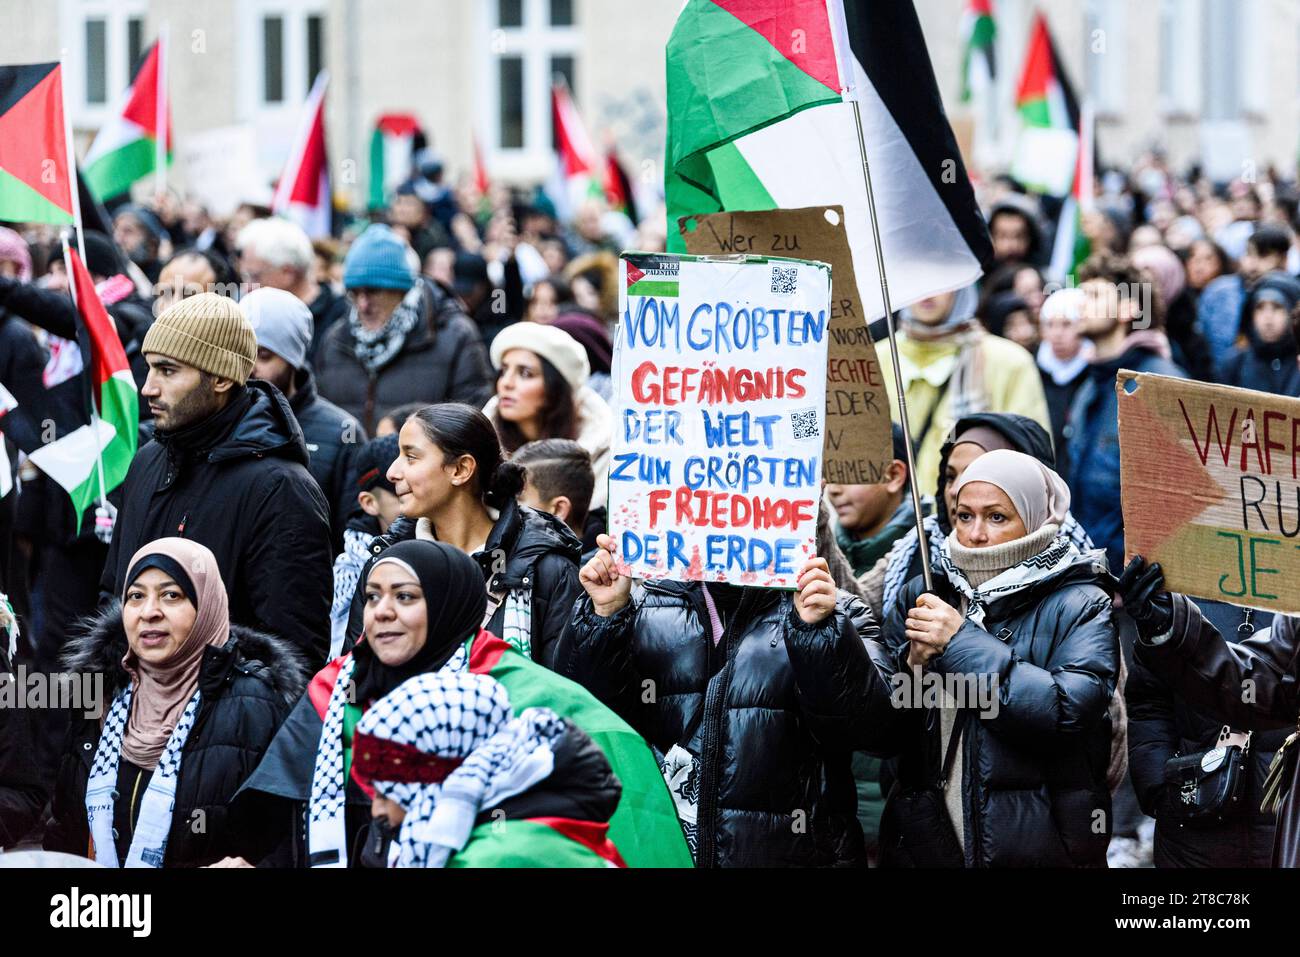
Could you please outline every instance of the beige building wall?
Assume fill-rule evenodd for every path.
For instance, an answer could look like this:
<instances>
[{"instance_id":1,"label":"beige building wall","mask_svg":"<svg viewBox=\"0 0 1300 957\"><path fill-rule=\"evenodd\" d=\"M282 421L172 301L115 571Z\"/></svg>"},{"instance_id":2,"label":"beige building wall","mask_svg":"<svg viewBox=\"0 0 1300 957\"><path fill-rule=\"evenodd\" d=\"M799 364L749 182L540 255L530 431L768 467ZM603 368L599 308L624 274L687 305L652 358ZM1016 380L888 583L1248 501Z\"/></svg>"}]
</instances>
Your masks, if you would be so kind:
<instances>
[{"instance_id":1,"label":"beige building wall","mask_svg":"<svg viewBox=\"0 0 1300 957\"><path fill-rule=\"evenodd\" d=\"M62 47L79 43L77 16L89 4L138 10L146 17L145 42L151 42L161 22L169 24L172 54L169 70L176 137L240 123L253 123L262 176L272 177L292 138L301 101L268 109L254 96L260 69L260 16L266 12L314 10L326 17L324 63L331 73L327 120L336 184L357 204L365 198L369 142L376 118L384 112L411 112L427 129L453 177L471 168L474 133L486 144L493 140L494 0L239 0L4 0L0 5L0 63L56 59ZM1099 104L1097 135L1103 161L1122 164L1153 145L1165 146L1176 166L1207 156L1222 170L1246 173L1272 162L1293 173L1300 134L1300 4L1292 0L1237 0L1246 56L1257 62L1251 110L1227 124L1206 123L1199 107L1175 112L1161 93L1164 0L1054 0L1044 6L1071 78L1080 90L1100 73L1109 77L1111 102ZM663 51L681 4L675 0L574 0L577 36L575 97L598 147L612 133L634 177L650 186L660 181L666 118ZM962 0L915 0L940 88L954 124L974 129L978 156L990 170L1008 164L1014 148L1014 119L1009 112L1034 0L999 0L1001 128L995 131L971 107L958 102ZM487 152L494 177L532 182L548 176L551 162L543 149L528 155ZM1202 86L1210 81L1202 29L1193 49L1178 52ZM1196 17L1226 0L1173 0L1179 16ZM81 152L98 124L74 109L73 120ZM1098 15L1109 27L1099 36L1091 30Z\"/></svg>"}]
</instances>

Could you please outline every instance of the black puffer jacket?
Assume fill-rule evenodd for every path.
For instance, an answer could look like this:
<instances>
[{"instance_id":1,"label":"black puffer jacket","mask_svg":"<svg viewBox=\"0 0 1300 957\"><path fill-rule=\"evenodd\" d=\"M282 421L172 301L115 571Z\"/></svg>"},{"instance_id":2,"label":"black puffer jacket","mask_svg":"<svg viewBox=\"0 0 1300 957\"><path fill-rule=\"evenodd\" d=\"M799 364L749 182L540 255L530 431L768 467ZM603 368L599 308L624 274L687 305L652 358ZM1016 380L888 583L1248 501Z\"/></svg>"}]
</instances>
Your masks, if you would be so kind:
<instances>
[{"instance_id":1,"label":"black puffer jacket","mask_svg":"<svg viewBox=\"0 0 1300 957\"><path fill-rule=\"evenodd\" d=\"M998 702L996 717L967 711L961 743L965 867L1104 866L1111 821L1107 771L1112 742L1108 706L1116 684L1120 653L1104 561L1095 551L1029 588L989 604L983 629L967 620L927 671L939 677L969 675L996 677ZM926 707L900 709L905 724L898 742L899 780L887 803L905 802L921 792L938 793L943 779L939 709ZM937 864L924 852L948 821L941 796L927 806L934 814L899 814L886 807L881 830L881 866ZM885 638L895 669L906 670L905 617L924 587L919 577L908 584L885 625ZM956 609L961 603L953 586L935 568L933 592Z\"/></svg>"},{"instance_id":2,"label":"black puffer jacket","mask_svg":"<svg viewBox=\"0 0 1300 957\"><path fill-rule=\"evenodd\" d=\"M36 749L35 712L25 707L0 707L0 850L15 845L37 823L48 796L48 783L39 762L32 759ZM5 632L0 628L0 682L16 681L4 646ZM12 690L21 694L24 688L18 683Z\"/></svg>"},{"instance_id":3,"label":"black puffer jacket","mask_svg":"<svg viewBox=\"0 0 1300 957\"><path fill-rule=\"evenodd\" d=\"M424 320L416 325L395 357L372 378L355 356L355 342L347 318L335 322L325 335L315 355L314 365L319 393L361 421L367 432L372 434L378 419L387 409L413 402L463 402L481 408L490 396L493 378L487 354L478 329L451 293L430 279L419 279L419 301Z\"/></svg>"},{"instance_id":4,"label":"black puffer jacket","mask_svg":"<svg viewBox=\"0 0 1300 957\"><path fill-rule=\"evenodd\" d=\"M330 508L332 555L343 551L343 532L348 520L359 508L351 474L353 458L357 449L366 442L367 436L357 419L319 395L311 369L299 369L295 377L295 392L289 404L302 430L310 458L308 469L319 485Z\"/></svg>"},{"instance_id":5,"label":"black puffer jacket","mask_svg":"<svg viewBox=\"0 0 1300 957\"><path fill-rule=\"evenodd\" d=\"M244 391L217 414L191 428L156 438L138 450L123 484L123 500L101 583L101 596L107 600L121 595L131 558L140 547L161 537L176 536L194 539L213 551L230 598L231 621L280 636L300 648L314 664L323 663L329 646L329 611L332 594L332 555L329 537L329 511L318 485L307 470L308 455L301 430L283 394L267 383L251 379Z\"/></svg>"},{"instance_id":6,"label":"black puffer jacket","mask_svg":"<svg viewBox=\"0 0 1300 957\"><path fill-rule=\"evenodd\" d=\"M1234 634L1229 641L1187 596L1172 594L1172 622L1169 636L1158 645L1151 644L1148 636L1141 636L1134 646L1135 660L1156 675L1194 707L1237 729L1256 731L1295 730L1300 709L1300 617L1275 615L1268 631L1244 638ZM1289 868L1300 867L1300 768L1294 743L1282 771L1282 795L1272 847L1271 866ZM1254 694L1242 694L1249 687Z\"/></svg>"},{"instance_id":7,"label":"black puffer jacket","mask_svg":"<svg viewBox=\"0 0 1300 957\"><path fill-rule=\"evenodd\" d=\"M1220 823L1184 824L1177 815L1178 794L1171 794L1165 780L1166 763L1175 757L1201 754L1214 748L1224 722L1195 707L1136 659L1130 667L1124 690L1128 712L1129 763L1134 789L1144 812L1156 819L1155 858L1156 867L1269 867L1277 815L1260 811L1262 786L1273 757L1288 733L1284 730L1255 730L1240 799ZM1244 638L1251 632L1238 630L1245 618L1255 619L1258 613L1217 602L1199 603L1202 612L1222 633Z\"/></svg>"},{"instance_id":8,"label":"black puffer jacket","mask_svg":"<svg viewBox=\"0 0 1300 957\"><path fill-rule=\"evenodd\" d=\"M200 668L199 687L202 696L197 718L183 749L171 829L164 860L164 867L202 867L228 856L242 856L254 863L288 850L294 822L287 813L277 818L261 813L253 802L229 803L243 781L252 773L286 715L305 687L309 675L304 660L289 642L235 625L225 646L206 648ZM90 844L85 800L87 782L100 737L101 717L76 715L60 765L44 848L84 856ZM121 663L128 647L117 603L91 622L86 634L69 642L63 661L69 672L103 674L105 709L130 679ZM118 826L118 857L122 862L130 843L130 833ZM115 818L125 824L129 808L122 806Z\"/></svg>"},{"instance_id":9,"label":"black puffer jacket","mask_svg":"<svg viewBox=\"0 0 1300 957\"><path fill-rule=\"evenodd\" d=\"M578 578L581 544L571 530L554 516L511 501L501 512L483 550L471 556L481 565L487 589L498 595L517 588L531 588L531 642L533 659L553 669L557 641L572 617L575 599L583 592ZM365 583L374 560L391 545L417 537L417 522L402 517L370 545L371 558L362 569L351 608L345 651L350 649L365 628L363 623ZM501 602L485 629L500 636L504 631L505 601ZM421 535L434 535L434 529L426 522L420 522ZM498 561L498 556L504 556L504 569Z\"/></svg>"},{"instance_id":10,"label":"black puffer jacket","mask_svg":"<svg viewBox=\"0 0 1300 957\"><path fill-rule=\"evenodd\" d=\"M680 744L700 758L697 867L865 865L865 846L855 813L856 792L851 772L851 751L883 747L895 717L880 670L873 665L863 638L874 638L877 630L864 603L842 595L836 612L819 626L807 626L794 613L790 592L745 588L722 640L715 646L701 584L648 580L642 596L608 619L599 617L585 594L575 607L573 623L562 638L555 670L583 685L622 716L661 754Z\"/></svg>"}]
</instances>

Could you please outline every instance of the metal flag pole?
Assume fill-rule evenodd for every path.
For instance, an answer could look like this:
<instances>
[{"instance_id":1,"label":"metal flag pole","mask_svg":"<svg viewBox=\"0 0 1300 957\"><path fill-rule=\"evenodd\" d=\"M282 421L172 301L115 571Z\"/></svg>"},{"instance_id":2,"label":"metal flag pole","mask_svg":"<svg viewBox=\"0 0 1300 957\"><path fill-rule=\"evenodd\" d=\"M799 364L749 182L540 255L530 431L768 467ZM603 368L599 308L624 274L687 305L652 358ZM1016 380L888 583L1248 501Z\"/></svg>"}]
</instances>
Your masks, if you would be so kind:
<instances>
[{"instance_id":1,"label":"metal flag pole","mask_svg":"<svg viewBox=\"0 0 1300 957\"><path fill-rule=\"evenodd\" d=\"M168 22L164 21L160 24L158 39L155 109L155 192L160 196L166 192L166 179L168 124L169 103L167 93L166 57L168 33Z\"/></svg>"},{"instance_id":2,"label":"metal flag pole","mask_svg":"<svg viewBox=\"0 0 1300 957\"><path fill-rule=\"evenodd\" d=\"M60 55L60 86L61 90L70 197L80 260L84 264L86 259L80 199L76 181L77 169L71 119L68 107L66 88L63 82L66 78L65 66L67 52L65 48ZM106 497L106 482L102 454L102 446L99 440L100 421L95 393L95 383L90 381L91 425L95 442L97 472L99 480L99 501L105 517L111 515ZM69 289L75 309L79 312L74 273L71 260L66 227L61 234L61 242Z\"/></svg>"},{"instance_id":3,"label":"metal flag pole","mask_svg":"<svg viewBox=\"0 0 1300 957\"><path fill-rule=\"evenodd\" d=\"M827 0L826 6L839 70L843 100L852 105L865 184L883 306L887 325L890 350L900 416L900 425L905 441L909 484L913 506L923 580L926 591L933 591L928 538L926 533L905 394L897 344L897 340L872 180L859 104L855 91L856 82L852 63L849 59L851 48L842 0Z\"/></svg>"}]
</instances>

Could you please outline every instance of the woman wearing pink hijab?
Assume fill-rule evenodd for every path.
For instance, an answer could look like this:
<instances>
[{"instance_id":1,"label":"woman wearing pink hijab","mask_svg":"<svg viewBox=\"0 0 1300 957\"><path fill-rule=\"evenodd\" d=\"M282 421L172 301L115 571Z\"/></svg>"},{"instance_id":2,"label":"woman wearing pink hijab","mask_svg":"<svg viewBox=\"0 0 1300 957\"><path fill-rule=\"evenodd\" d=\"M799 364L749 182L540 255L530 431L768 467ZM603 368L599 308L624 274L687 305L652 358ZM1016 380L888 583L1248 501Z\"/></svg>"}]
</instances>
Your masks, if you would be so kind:
<instances>
[{"instance_id":1,"label":"woman wearing pink hijab","mask_svg":"<svg viewBox=\"0 0 1300 957\"><path fill-rule=\"evenodd\" d=\"M71 641L64 659L68 669L92 678L82 686L102 688L102 700L84 703L85 715L74 722L58 776L45 848L88 856L107 867L206 866L231 856L260 861L288 842L292 822L255 814L247 802L231 807L230 800L254 768L307 681L307 669L290 643L230 623L226 590L212 552L197 542L171 537L147 544L133 556L121 601L91 623L84 636Z\"/></svg>"},{"instance_id":2,"label":"woman wearing pink hijab","mask_svg":"<svg viewBox=\"0 0 1300 957\"><path fill-rule=\"evenodd\" d=\"M898 784L888 800L881 822L881 866L1105 867L1111 816L1107 774L1111 745L1109 706L1120 664L1104 552L1082 552L1059 530L1071 504L1068 487L1054 471L1032 456L1002 448L977 457L956 482L952 532L944 542L929 592L919 577L905 587L886 624L886 633L901 640L894 685L901 714Z\"/></svg>"},{"instance_id":3,"label":"woman wearing pink hijab","mask_svg":"<svg viewBox=\"0 0 1300 957\"><path fill-rule=\"evenodd\" d=\"M1159 307L1165 316L1164 331L1170 343L1173 361L1186 371L1193 378L1205 381L1214 381L1214 362L1210 347L1202 334L1198 323L1196 294L1188 286L1186 269L1181 259L1164 245L1150 245L1134 251L1131 258L1134 264L1151 278L1159 297Z\"/></svg>"}]
</instances>

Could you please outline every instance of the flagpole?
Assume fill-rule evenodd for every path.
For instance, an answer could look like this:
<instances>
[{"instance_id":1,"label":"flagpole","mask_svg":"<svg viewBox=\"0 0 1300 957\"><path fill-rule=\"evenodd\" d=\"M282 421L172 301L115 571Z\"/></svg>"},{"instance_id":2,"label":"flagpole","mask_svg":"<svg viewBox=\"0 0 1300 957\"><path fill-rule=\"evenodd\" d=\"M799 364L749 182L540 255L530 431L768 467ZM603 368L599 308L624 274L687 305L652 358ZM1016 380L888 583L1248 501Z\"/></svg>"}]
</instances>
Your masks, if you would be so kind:
<instances>
[{"instance_id":1,"label":"flagpole","mask_svg":"<svg viewBox=\"0 0 1300 957\"><path fill-rule=\"evenodd\" d=\"M80 260L84 265L86 258L79 192L75 181L77 168L70 113L67 100L65 64L67 52L65 47L60 53L60 85L62 100L69 183L69 191ZM91 422L95 442L97 471L99 480L99 502L106 518L109 514L106 496L106 482L102 454L102 447L99 441L100 421L95 393L95 383L90 381L90 394ZM61 242L70 295L80 320L80 314L76 291L75 275L72 266L66 228L61 232ZM94 366L92 354L92 380ZM82 516L76 516L79 523Z\"/></svg>"},{"instance_id":2,"label":"flagpole","mask_svg":"<svg viewBox=\"0 0 1300 957\"><path fill-rule=\"evenodd\" d=\"M156 112L155 119L156 139L155 148L155 192L160 196L166 192L166 163L168 131L167 126L168 106L166 79L166 51L168 36L168 22L165 20L160 23L158 40L157 85L155 108Z\"/></svg>"},{"instance_id":3,"label":"flagpole","mask_svg":"<svg viewBox=\"0 0 1300 957\"><path fill-rule=\"evenodd\" d=\"M852 104L863 171L883 305L887 326L890 351L907 462L909 485L914 511L914 521L918 539L918 548L925 591L933 591L928 538L925 530L921 496L917 474L894 320L869 162L867 154L859 103L854 93L854 80L845 58L845 50L849 48L848 33L841 0L827 0L827 9L832 29L843 99Z\"/></svg>"}]
</instances>

